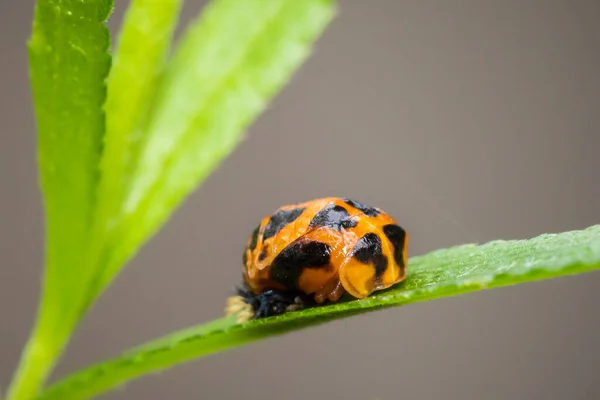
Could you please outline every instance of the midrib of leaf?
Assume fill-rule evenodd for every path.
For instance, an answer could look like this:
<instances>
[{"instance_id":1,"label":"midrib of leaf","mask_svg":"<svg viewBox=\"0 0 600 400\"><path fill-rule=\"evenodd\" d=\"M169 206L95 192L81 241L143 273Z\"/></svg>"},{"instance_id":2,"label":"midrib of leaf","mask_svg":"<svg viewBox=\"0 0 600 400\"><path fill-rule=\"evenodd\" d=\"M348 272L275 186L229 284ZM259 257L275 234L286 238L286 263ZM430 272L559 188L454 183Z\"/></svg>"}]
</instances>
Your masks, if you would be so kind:
<instances>
[{"instance_id":1,"label":"midrib of leaf","mask_svg":"<svg viewBox=\"0 0 600 400\"><path fill-rule=\"evenodd\" d=\"M272 96L281 88L310 52L310 47L334 16L334 2L330 0L306 0L302 2L283 0L246 3L258 12L250 13L236 1L223 0L214 2L187 34L167 69L147 126L144 130L137 163L130 182L132 188L126 201L112 241L102 250L106 257L91 295L96 296L103 290L144 241L156 231L191 190L217 166L237 145L245 128L263 109ZM206 47L239 46L228 62L216 62ZM227 17L232 25L236 19L231 13L239 14L240 21L233 30L221 21ZM270 53L259 67L253 62L253 56ZM266 78L260 68L274 72ZM257 25L243 29L243 21ZM211 68L219 71L213 79ZM214 63L210 68L202 69L208 63ZM214 43L223 36L224 43Z\"/></svg>"},{"instance_id":2,"label":"midrib of leaf","mask_svg":"<svg viewBox=\"0 0 600 400\"><path fill-rule=\"evenodd\" d=\"M32 36L28 44L30 72L38 134L38 159L40 182L43 194L46 220L46 257L42 297L35 326L22 355L19 367L8 393L8 400L27 400L33 397L53 366L66 341L63 320L77 289L78 279L95 200L95 189L98 178L98 162L101 151L101 141L104 130L104 115L101 108L105 98L105 79L110 66L109 46L111 37L104 23L112 10L112 0L93 0L83 3L77 0L45 0L36 4Z\"/></svg>"},{"instance_id":3,"label":"midrib of leaf","mask_svg":"<svg viewBox=\"0 0 600 400\"><path fill-rule=\"evenodd\" d=\"M116 358L76 373L56 383L40 396L38 400L82 399L99 394L149 372L159 371L190 360L254 341L296 330L367 312L481 290L587 272L600 269L600 225L595 225L584 230L543 235L528 240L494 241L480 246L469 244L436 251L422 256L412 257L409 262L409 274L406 282L362 300L356 300L289 313L280 316L238 324L231 318L223 318L207 324L169 335L133 349Z\"/></svg>"}]
</instances>

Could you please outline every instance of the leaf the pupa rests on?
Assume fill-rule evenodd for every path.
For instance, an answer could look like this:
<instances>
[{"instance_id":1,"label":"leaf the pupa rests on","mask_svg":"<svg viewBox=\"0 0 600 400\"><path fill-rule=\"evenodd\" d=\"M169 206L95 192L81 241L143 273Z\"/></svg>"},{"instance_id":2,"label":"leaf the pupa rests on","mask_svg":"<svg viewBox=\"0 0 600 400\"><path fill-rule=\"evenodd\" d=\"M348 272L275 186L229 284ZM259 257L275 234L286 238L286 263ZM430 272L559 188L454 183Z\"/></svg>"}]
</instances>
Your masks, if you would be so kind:
<instances>
[{"instance_id":1,"label":"leaf the pupa rests on","mask_svg":"<svg viewBox=\"0 0 600 400\"><path fill-rule=\"evenodd\" d=\"M600 270L600 224L583 230L553 234L545 234L529 240L499 240L480 245L469 244L436 251L409 259L408 279L403 283L362 300L355 300L288 313L278 316L237 324L234 318L225 318L169 335L128 351L121 356L74 374L56 383L40 396L38 400L81 399L98 394L148 373L162 370L194 359L272 336L367 312L486 289Z\"/></svg>"}]
</instances>

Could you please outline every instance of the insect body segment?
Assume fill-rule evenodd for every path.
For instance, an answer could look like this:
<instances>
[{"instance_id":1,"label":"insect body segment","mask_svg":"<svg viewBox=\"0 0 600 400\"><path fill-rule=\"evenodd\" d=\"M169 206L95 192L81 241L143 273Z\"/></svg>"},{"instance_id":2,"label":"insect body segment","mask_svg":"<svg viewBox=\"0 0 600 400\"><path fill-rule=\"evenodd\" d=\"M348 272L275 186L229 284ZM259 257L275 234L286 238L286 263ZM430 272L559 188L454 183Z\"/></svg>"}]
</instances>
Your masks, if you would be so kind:
<instances>
[{"instance_id":1,"label":"insect body segment","mask_svg":"<svg viewBox=\"0 0 600 400\"><path fill-rule=\"evenodd\" d=\"M251 234L244 252L242 270L243 286L235 297L230 299L227 311L228 315L237 315L240 320L265 317L299 309L310 304L322 304L327 300L335 302L346 292L358 299L365 298L375 291L385 289L404 280L406 273L408 236L395 220L381 210L347 198L328 197L298 204L281 207L271 215L264 218Z\"/></svg>"}]
</instances>

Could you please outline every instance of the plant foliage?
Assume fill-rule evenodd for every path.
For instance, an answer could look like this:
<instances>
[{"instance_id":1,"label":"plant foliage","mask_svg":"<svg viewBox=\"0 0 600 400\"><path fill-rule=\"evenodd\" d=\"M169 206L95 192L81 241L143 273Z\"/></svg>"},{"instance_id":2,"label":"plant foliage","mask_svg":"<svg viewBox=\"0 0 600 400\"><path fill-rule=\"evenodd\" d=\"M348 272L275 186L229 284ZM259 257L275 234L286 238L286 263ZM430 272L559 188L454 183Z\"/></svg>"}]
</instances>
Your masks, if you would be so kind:
<instances>
[{"instance_id":1,"label":"plant foliage","mask_svg":"<svg viewBox=\"0 0 600 400\"><path fill-rule=\"evenodd\" d=\"M37 121L39 173L46 218L46 257L42 292L37 319L6 398L12 400L89 398L145 374L249 342L365 312L489 288L600 269L600 226L521 241L496 241L481 245L463 245L411 258L407 282L363 300L352 300L243 324L225 318L164 337L131 350L117 358L73 374L44 390L45 383L83 316L132 257L158 231L187 196L237 147L246 131L309 56L312 47L337 12L335 0L213 0L187 28L177 46L171 46L183 0L131 0L113 57L109 54L110 36L105 24L113 8L113 0L37 0L28 58Z\"/></svg>"},{"instance_id":2,"label":"plant foliage","mask_svg":"<svg viewBox=\"0 0 600 400\"><path fill-rule=\"evenodd\" d=\"M190 192L200 184L239 143L245 130L260 114L310 54L312 46L336 13L334 0L259 0L248 2L233 0L213 0L188 28L171 56L170 50L182 0L133 0L127 12L112 65L109 53L110 36L105 23L113 7L111 0L39 0L36 6L30 49L30 66L38 126L39 167L46 214L46 262L43 292L37 320L9 393L9 400L28 400L37 394L81 319L123 267L164 223Z\"/></svg>"},{"instance_id":3,"label":"plant foliage","mask_svg":"<svg viewBox=\"0 0 600 400\"><path fill-rule=\"evenodd\" d=\"M31 399L49 373L66 341L66 310L71 307L78 284L79 273L85 254L85 245L95 206L95 190L99 177L98 170L105 124L102 109L106 93L105 80L108 74L111 59L108 53L110 42L109 32L104 24L112 8L112 0L91 0L85 3L77 0L41 1L36 5L32 36L28 44L31 80L38 131L38 157L40 184L44 197L46 234L45 255L46 261L43 284L43 291L36 325L22 357L22 362L8 394L8 399Z\"/></svg>"},{"instance_id":4,"label":"plant foliage","mask_svg":"<svg viewBox=\"0 0 600 400\"><path fill-rule=\"evenodd\" d=\"M83 399L122 384L141 375L257 340L367 312L486 289L587 272L600 269L600 224L584 230L553 234L545 234L529 240L494 241L479 246L474 244L462 245L411 258L409 264L409 275L406 282L362 300L353 300L249 322L244 324L237 324L234 318L226 318L170 335L126 352L121 356L72 375L50 387L40 398L44 400Z\"/></svg>"}]
</instances>

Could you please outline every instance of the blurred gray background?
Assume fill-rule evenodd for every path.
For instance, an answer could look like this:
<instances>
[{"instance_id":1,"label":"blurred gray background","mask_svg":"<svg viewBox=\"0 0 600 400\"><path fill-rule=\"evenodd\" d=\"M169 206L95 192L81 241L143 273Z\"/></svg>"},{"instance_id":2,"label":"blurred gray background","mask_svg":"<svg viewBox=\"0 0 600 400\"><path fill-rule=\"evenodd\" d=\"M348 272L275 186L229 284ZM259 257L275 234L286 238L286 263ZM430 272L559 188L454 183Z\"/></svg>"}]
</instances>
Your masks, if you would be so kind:
<instances>
[{"instance_id":1,"label":"blurred gray background","mask_svg":"<svg viewBox=\"0 0 600 400\"><path fill-rule=\"evenodd\" d=\"M600 138L600 2L535 0L457 1L341 0L341 12L318 44L315 53L250 130L248 138L190 198L106 292L82 324L53 378L112 356L133 345L182 328L220 317L225 299L239 280L242 249L256 222L281 205L324 196L346 195L385 209L411 233L411 256L459 243L530 237L542 233L579 229L600 222L599 148ZM482 292L373 313L252 344L137 380L124 389L101 397L107 399L358 399L599 399L600 274L596 273ZM43 218L37 182L35 128L28 77L25 42L29 35L34 0L1 0L0 5L0 319L0 384L7 385L36 312L42 266ZM118 0L109 27L116 33L128 1ZM204 2L188 0L182 17L185 23L198 13Z\"/></svg>"}]
</instances>

